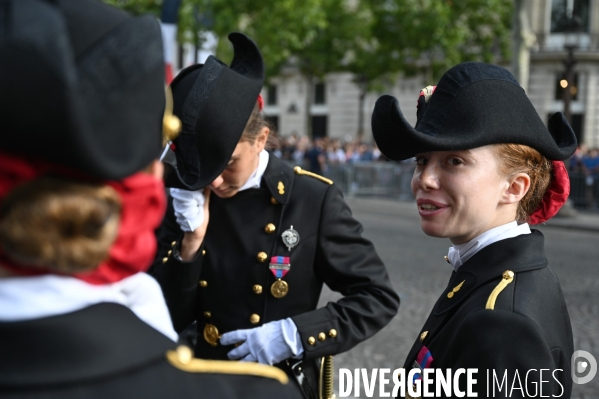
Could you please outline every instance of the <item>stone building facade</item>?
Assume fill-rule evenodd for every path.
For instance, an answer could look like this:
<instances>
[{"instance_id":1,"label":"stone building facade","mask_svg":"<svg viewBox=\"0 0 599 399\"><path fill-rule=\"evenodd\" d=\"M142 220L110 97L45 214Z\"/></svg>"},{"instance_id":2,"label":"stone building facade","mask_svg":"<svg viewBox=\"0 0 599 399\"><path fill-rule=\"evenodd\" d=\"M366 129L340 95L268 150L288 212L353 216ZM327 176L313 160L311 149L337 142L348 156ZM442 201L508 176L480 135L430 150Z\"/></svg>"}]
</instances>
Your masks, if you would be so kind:
<instances>
[{"instance_id":1,"label":"stone building facade","mask_svg":"<svg viewBox=\"0 0 599 399\"><path fill-rule=\"evenodd\" d=\"M599 0L525 0L530 26L536 37L536 42L531 49L528 94L542 120L546 122L550 114L564 109L560 84L564 70L563 60L568 56L564 47L565 43L576 44L574 55L577 62L574 68L576 80L569 88L575 92L571 104L573 124L581 142L591 147L599 147ZM359 112L359 89L349 73L335 73L327 75L322 82L312 83L299 74L289 73L271 80L273 85L264 89L263 94L266 100L265 112L274 120L282 137L295 133L302 134L308 131L306 124L310 123L314 135L340 138L346 141L356 138L358 132ZM397 97L408 121L415 123L417 96L421 88L434 83L426 81L420 76L398 79L397 83L382 92L367 94L363 106L363 141L370 142L372 138L370 120L375 101L382 94L390 94ZM569 17L577 14L580 19L579 33L575 35L564 33L558 22L565 14ZM306 101L308 93L312 93L310 101ZM314 85L309 91L308 84Z\"/></svg>"}]
</instances>

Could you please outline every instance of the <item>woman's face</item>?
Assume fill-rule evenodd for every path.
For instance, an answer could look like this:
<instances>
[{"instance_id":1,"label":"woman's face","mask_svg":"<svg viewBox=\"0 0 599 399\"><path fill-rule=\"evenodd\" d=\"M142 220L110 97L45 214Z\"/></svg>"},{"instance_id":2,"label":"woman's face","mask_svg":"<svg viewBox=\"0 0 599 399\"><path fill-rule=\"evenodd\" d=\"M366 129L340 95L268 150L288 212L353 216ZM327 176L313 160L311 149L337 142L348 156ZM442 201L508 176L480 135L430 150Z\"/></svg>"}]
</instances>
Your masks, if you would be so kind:
<instances>
[{"instance_id":1,"label":"woman's face","mask_svg":"<svg viewBox=\"0 0 599 399\"><path fill-rule=\"evenodd\" d=\"M259 156L260 152L264 149L269 132L269 128L264 128L257 136L253 143L248 141L242 141L238 143L232 155L226 168L209 186L213 193L222 198L228 198L233 197L246 182L258 166Z\"/></svg>"},{"instance_id":2,"label":"woman's face","mask_svg":"<svg viewBox=\"0 0 599 399\"><path fill-rule=\"evenodd\" d=\"M490 229L515 220L515 207L513 199L509 194L511 183L507 177L501 175L498 168L498 159L490 145L469 150L455 151L436 151L416 154L417 165L411 183L412 191L416 199L421 221L421 228L429 236L449 238L455 244L464 243Z\"/></svg>"}]
</instances>

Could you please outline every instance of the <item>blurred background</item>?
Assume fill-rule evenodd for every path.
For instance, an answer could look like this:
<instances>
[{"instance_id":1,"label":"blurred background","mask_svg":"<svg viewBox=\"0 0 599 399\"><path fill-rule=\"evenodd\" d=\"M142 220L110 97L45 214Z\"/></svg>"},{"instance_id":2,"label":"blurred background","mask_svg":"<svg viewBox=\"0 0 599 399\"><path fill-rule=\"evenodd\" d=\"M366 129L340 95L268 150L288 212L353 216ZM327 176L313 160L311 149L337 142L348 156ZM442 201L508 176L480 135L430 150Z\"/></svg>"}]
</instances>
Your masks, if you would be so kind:
<instances>
[{"instance_id":1,"label":"blurred background","mask_svg":"<svg viewBox=\"0 0 599 399\"><path fill-rule=\"evenodd\" d=\"M104 0L133 13L152 13L161 20L165 47L165 63L168 81L182 68L205 60L211 53L228 63L232 57L232 48L226 37L229 32L241 31L252 37L262 50L267 68L267 84L264 88L265 109L280 138L274 153L294 164L299 164L314 172L330 177L341 184L349 195L375 195L408 200L411 195L404 174L412 174L409 165L381 165L384 159L374 145L370 125L371 113L377 98L383 93L397 96L408 121L415 123L417 98L422 87L434 84L447 69L462 61L481 61L499 64L510 69L526 91L542 120L559 111L564 112L576 132L581 148L568 163L572 181L571 205L580 209L596 211L599 205L599 0L252 0Z\"/></svg>"}]
</instances>

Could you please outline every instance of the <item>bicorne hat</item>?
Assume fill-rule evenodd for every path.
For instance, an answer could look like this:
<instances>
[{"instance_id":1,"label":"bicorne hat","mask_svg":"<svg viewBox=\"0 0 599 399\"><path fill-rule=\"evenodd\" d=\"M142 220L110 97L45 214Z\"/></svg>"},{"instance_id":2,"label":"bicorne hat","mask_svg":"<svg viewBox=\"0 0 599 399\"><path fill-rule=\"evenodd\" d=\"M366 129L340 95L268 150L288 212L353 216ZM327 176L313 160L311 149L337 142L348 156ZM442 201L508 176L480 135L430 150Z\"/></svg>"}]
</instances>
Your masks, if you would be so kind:
<instances>
[{"instance_id":1,"label":"bicorne hat","mask_svg":"<svg viewBox=\"0 0 599 399\"><path fill-rule=\"evenodd\" d=\"M134 17L114 7L92 0L2 0L0 6L0 105L3 129L0 151L28 156L71 168L95 178L117 180L130 175L148 165L160 155L164 104L164 70L160 26L153 16Z\"/></svg>"},{"instance_id":2,"label":"bicorne hat","mask_svg":"<svg viewBox=\"0 0 599 399\"><path fill-rule=\"evenodd\" d=\"M165 158L165 186L170 187L197 190L209 184L223 171L240 139L257 101L264 82L264 66L261 54L256 44L248 37L241 33L231 33L228 37L234 48L234 57L229 67L213 56L208 57L205 63L191 66L181 71L171 84L173 95L173 113L182 121L182 129L178 137L174 140L170 151L174 152L174 157L169 153Z\"/></svg>"},{"instance_id":3,"label":"bicorne hat","mask_svg":"<svg viewBox=\"0 0 599 399\"><path fill-rule=\"evenodd\" d=\"M445 73L429 98L428 94L419 100L417 123L413 128L403 116L396 98L385 94L377 100L372 117L373 134L380 151L387 157L393 160L408 159L421 152L471 149L491 144L510 143L527 145L537 150L549 160L565 160L573 154L577 145L575 134L562 113L551 115L547 128L540 118L524 91L510 72L500 66L473 62L458 64Z\"/></svg>"}]
</instances>

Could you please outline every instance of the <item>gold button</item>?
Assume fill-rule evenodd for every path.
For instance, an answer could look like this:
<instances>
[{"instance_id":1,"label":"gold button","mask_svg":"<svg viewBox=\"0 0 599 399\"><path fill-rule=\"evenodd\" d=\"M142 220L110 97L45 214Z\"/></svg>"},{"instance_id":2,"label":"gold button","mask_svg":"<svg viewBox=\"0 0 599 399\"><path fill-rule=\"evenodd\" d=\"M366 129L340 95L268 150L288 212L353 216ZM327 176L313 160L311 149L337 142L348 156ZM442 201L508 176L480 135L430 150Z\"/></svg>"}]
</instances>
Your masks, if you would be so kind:
<instances>
[{"instance_id":1,"label":"gold button","mask_svg":"<svg viewBox=\"0 0 599 399\"><path fill-rule=\"evenodd\" d=\"M172 254L172 250L170 250L167 252L167 256L168 254L169 256Z\"/></svg>"},{"instance_id":2,"label":"gold button","mask_svg":"<svg viewBox=\"0 0 599 399\"><path fill-rule=\"evenodd\" d=\"M268 223L265 227L264 229L267 234L272 234L276 229L275 225L271 223Z\"/></svg>"},{"instance_id":3,"label":"gold button","mask_svg":"<svg viewBox=\"0 0 599 399\"><path fill-rule=\"evenodd\" d=\"M262 293L262 289L263 289L261 285L260 285L257 284L252 287L254 293L256 294L260 294Z\"/></svg>"},{"instance_id":4,"label":"gold button","mask_svg":"<svg viewBox=\"0 0 599 399\"><path fill-rule=\"evenodd\" d=\"M202 251L202 252L203 257L206 253L206 251L204 248Z\"/></svg>"},{"instance_id":5,"label":"gold button","mask_svg":"<svg viewBox=\"0 0 599 399\"><path fill-rule=\"evenodd\" d=\"M268 257L268 255L264 252L259 252L257 255L257 260L262 263L266 261Z\"/></svg>"},{"instance_id":6,"label":"gold button","mask_svg":"<svg viewBox=\"0 0 599 399\"><path fill-rule=\"evenodd\" d=\"M506 279L506 280L514 277L514 272L510 270L506 270L502 275L503 278Z\"/></svg>"},{"instance_id":7,"label":"gold button","mask_svg":"<svg viewBox=\"0 0 599 399\"><path fill-rule=\"evenodd\" d=\"M316 341L316 339L312 336L310 336L307 341L309 345L314 345Z\"/></svg>"},{"instance_id":8,"label":"gold button","mask_svg":"<svg viewBox=\"0 0 599 399\"><path fill-rule=\"evenodd\" d=\"M335 338L337 335L337 331L335 329L331 329L329 332L329 336L332 338Z\"/></svg>"},{"instance_id":9,"label":"gold button","mask_svg":"<svg viewBox=\"0 0 599 399\"><path fill-rule=\"evenodd\" d=\"M255 324L259 323L260 319L260 316L256 314L252 314L250 317L250 323Z\"/></svg>"},{"instance_id":10,"label":"gold button","mask_svg":"<svg viewBox=\"0 0 599 399\"><path fill-rule=\"evenodd\" d=\"M173 247L178 243L175 241L173 241L171 244L172 248Z\"/></svg>"},{"instance_id":11,"label":"gold button","mask_svg":"<svg viewBox=\"0 0 599 399\"><path fill-rule=\"evenodd\" d=\"M194 358L192 350L188 347L184 345L179 345L176 349L177 356L179 361L184 364L187 364Z\"/></svg>"},{"instance_id":12,"label":"gold button","mask_svg":"<svg viewBox=\"0 0 599 399\"><path fill-rule=\"evenodd\" d=\"M278 201L273 197L271 197L271 202L273 205L277 205L278 203Z\"/></svg>"},{"instance_id":13,"label":"gold button","mask_svg":"<svg viewBox=\"0 0 599 399\"><path fill-rule=\"evenodd\" d=\"M428 331L424 331L420 336L420 341L423 342L426 338L428 334Z\"/></svg>"},{"instance_id":14,"label":"gold button","mask_svg":"<svg viewBox=\"0 0 599 399\"><path fill-rule=\"evenodd\" d=\"M202 280L199 281L199 286L203 288L207 287L208 283L206 282L208 281Z\"/></svg>"},{"instance_id":15,"label":"gold button","mask_svg":"<svg viewBox=\"0 0 599 399\"><path fill-rule=\"evenodd\" d=\"M324 332L322 332L318 334L318 338L320 341L324 341L326 338L326 336Z\"/></svg>"},{"instance_id":16,"label":"gold button","mask_svg":"<svg viewBox=\"0 0 599 399\"><path fill-rule=\"evenodd\" d=\"M164 257L162 260L163 265L165 263L167 263L168 259L168 257Z\"/></svg>"},{"instance_id":17,"label":"gold button","mask_svg":"<svg viewBox=\"0 0 599 399\"><path fill-rule=\"evenodd\" d=\"M211 312L207 311L206 312L205 310L204 315L206 318L210 318L211 316Z\"/></svg>"}]
</instances>

